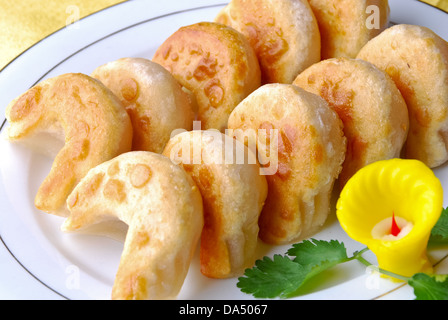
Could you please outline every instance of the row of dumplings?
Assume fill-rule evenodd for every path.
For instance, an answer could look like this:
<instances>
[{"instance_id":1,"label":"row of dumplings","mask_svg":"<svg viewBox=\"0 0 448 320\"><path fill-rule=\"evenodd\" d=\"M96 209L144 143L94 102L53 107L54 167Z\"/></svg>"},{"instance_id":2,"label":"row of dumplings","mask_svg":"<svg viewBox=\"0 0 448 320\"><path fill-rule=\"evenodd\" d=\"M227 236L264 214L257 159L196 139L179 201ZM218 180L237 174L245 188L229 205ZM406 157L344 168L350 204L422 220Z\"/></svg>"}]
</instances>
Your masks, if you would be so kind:
<instances>
[{"instance_id":1,"label":"row of dumplings","mask_svg":"<svg viewBox=\"0 0 448 320\"><path fill-rule=\"evenodd\" d=\"M35 198L35 205L40 210L66 218L62 228L66 232L89 230L104 233L115 231L115 220L128 226L124 247L112 294L113 299L158 299L175 297L182 287L196 246L200 242L201 273L212 278L228 278L239 274L254 263L257 238L271 244L290 243L311 236L322 227L330 211L330 196L337 179L341 187L360 168L374 161L401 156L419 159L433 168L447 161L448 122L448 44L430 30L419 26L399 25L385 29L389 14L387 1L375 1L381 17L379 30L366 28L366 8L370 1L353 1L353 6L330 0L232 0L218 15L214 22L202 22L180 28L160 46L151 60L143 58L123 58L98 67L90 74L64 74L41 82L13 101L7 108L8 138L49 154L54 158L50 173L42 183ZM258 158L260 163L267 164L275 160L278 166L273 174L261 175L258 163L225 163L223 149ZM276 141L276 154L267 154L255 133L260 131L277 133L275 137L265 134L265 141ZM196 147L202 156L200 163L185 161L180 166L173 159L190 159ZM226 134L228 129L252 133L241 137ZM194 119L200 121L202 130L193 130ZM63 143L61 149L53 147L55 139Z\"/></svg>"}]
</instances>

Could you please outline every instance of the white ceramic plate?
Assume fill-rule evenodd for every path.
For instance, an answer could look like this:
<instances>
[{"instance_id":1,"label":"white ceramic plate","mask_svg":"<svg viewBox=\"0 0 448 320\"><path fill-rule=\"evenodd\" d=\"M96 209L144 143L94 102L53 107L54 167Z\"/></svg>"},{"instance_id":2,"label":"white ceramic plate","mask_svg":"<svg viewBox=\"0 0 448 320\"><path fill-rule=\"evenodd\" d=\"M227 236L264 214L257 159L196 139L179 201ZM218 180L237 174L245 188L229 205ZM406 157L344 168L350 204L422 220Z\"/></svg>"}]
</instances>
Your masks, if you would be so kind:
<instances>
[{"instance_id":1,"label":"white ceramic plate","mask_svg":"<svg viewBox=\"0 0 448 320\"><path fill-rule=\"evenodd\" d=\"M59 229L63 219L41 213L33 207L33 199L38 187L50 168L51 161L29 151L12 145L0 139L0 299L109 299L123 244L107 238L62 233ZM0 72L0 110L3 115L6 107L11 100L42 79L69 72L80 72L88 74L99 65L123 57L144 57L150 59L157 48L164 40L181 26L213 19L225 2L218 0L204 0L184 1L180 0L148 1L135 0L113 6L81 20L69 28L64 28L47 37L19 56ZM355 261L337 267L326 273L320 282L307 287L301 299L414 299L411 288L393 283L370 274L367 269ZM236 286L237 279L219 280L207 279L200 274L197 259L195 259L178 299L252 299L250 295L242 294ZM404 0L390 0L391 20L395 23L421 24L430 28L448 40L448 15L442 11L416 1ZM325 240L336 239L345 242L349 254L363 246L349 239L339 226L333 213L322 231L314 237ZM272 248L260 244L260 256L284 253L289 246ZM444 167L435 171L448 191L447 179L448 168ZM446 254L447 250L435 250L431 252L435 262ZM2 135L8 125L1 116ZM367 255L368 259L375 262L375 257Z\"/></svg>"}]
</instances>

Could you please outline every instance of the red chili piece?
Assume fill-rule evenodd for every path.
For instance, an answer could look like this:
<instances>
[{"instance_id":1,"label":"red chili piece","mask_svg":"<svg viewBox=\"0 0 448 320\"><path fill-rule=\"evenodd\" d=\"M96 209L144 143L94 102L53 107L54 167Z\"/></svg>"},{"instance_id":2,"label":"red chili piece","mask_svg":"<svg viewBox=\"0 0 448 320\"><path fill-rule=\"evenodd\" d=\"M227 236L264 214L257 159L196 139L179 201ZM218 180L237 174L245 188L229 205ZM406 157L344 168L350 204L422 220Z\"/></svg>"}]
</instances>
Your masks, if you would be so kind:
<instances>
[{"instance_id":1,"label":"red chili piece","mask_svg":"<svg viewBox=\"0 0 448 320\"><path fill-rule=\"evenodd\" d=\"M398 226L396 222L394 213L393 212L392 219L391 232L390 232L393 236L397 236L401 231L401 230Z\"/></svg>"}]
</instances>

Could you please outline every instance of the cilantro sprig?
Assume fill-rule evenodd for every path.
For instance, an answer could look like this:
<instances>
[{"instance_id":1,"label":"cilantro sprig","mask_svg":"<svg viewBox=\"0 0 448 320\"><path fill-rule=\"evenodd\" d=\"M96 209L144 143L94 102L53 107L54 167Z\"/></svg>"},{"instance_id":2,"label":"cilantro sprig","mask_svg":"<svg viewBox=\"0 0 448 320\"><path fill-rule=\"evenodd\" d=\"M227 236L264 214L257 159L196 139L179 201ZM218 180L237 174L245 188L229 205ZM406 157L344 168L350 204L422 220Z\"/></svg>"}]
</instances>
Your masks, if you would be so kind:
<instances>
[{"instance_id":1,"label":"cilantro sprig","mask_svg":"<svg viewBox=\"0 0 448 320\"><path fill-rule=\"evenodd\" d=\"M448 243L448 208L444 208L442 212L441 216L436 224L432 230L430 238L430 244L444 243Z\"/></svg>"},{"instance_id":2,"label":"cilantro sprig","mask_svg":"<svg viewBox=\"0 0 448 320\"><path fill-rule=\"evenodd\" d=\"M254 267L246 270L244 275L238 279L237 287L243 292L252 295L256 298L290 298L298 295L299 290L306 282L311 280L323 272L337 265L356 260L367 266L374 266L361 256L368 248L354 252L352 256L348 256L344 243L334 240L329 241L310 239L293 245L284 255L277 254L272 257L265 257L261 260L257 260ZM418 273L411 277L404 277L379 268L380 273L405 281L414 289L416 300L448 300L448 275L429 275L422 273ZM443 210L441 217L431 233L430 243L448 243L448 208Z\"/></svg>"},{"instance_id":3,"label":"cilantro sprig","mask_svg":"<svg viewBox=\"0 0 448 320\"><path fill-rule=\"evenodd\" d=\"M275 254L273 258L265 257L261 260L257 260L254 267L245 271L245 276L238 279L237 287L243 292L250 294L257 298L288 298L293 297L303 284L322 272L339 264L347 262L357 258L363 252L356 252L352 257L348 257L346 249L344 244L335 240L328 241L312 239L294 245L288 250L286 255Z\"/></svg>"},{"instance_id":4,"label":"cilantro sprig","mask_svg":"<svg viewBox=\"0 0 448 320\"><path fill-rule=\"evenodd\" d=\"M323 271L336 265L351 260L347 256L344 245L335 240L328 242L314 239L311 241L305 241L295 245L288 251L288 255L296 258L292 259L290 257L277 254L273 258L265 257L255 263L255 267L251 269L247 269L245 273L246 277L240 277L237 285L243 292L251 294L255 297L260 298L273 298L277 297L286 298L293 296L298 289L309 279Z\"/></svg>"}]
</instances>

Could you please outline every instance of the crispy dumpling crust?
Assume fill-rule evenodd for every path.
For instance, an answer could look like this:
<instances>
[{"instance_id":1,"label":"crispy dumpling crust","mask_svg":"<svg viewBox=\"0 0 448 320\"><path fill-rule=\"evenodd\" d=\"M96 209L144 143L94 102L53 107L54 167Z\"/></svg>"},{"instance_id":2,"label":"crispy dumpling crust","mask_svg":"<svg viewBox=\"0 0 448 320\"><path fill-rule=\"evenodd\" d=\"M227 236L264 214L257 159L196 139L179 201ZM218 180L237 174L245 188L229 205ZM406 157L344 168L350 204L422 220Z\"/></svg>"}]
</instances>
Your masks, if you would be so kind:
<instances>
[{"instance_id":1,"label":"crispy dumpling crust","mask_svg":"<svg viewBox=\"0 0 448 320\"><path fill-rule=\"evenodd\" d=\"M37 151L48 155L54 159L51 170L41 185L35 197L35 204L38 209L49 213L64 216L68 215L65 204L67 197L76 185L89 170L97 165L131 149L132 143L132 127L128 114L123 106L113 93L97 80L83 74L68 73L45 80L35 86L10 103L6 111L6 116L10 125L8 129L8 137L10 141L23 143ZM55 140L62 149L55 147Z\"/></svg>"},{"instance_id":2,"label":"crispy dumpling crust","mask_svg":"<svg viewBox=\"0 0 448 320\"><path fill-rule=\"evenodd\" d=\"M182 166L192 177L199 189L203 198L205 223L201 238L200 254L201 272L208 277L215 278L227 278L242 275L245 269L254 266L259 231L258 222L260 213L267 195L267 183L265 177L260 174L259 166L256 161L250 162L256 158L249 149L242 143L216 131L207 130L186 132L177 135L170 140L163 154ZM195 148L202 157L195 160L193 155Z\"/></svg>"},{"instance_id":3,"label":"crispy dumpling crust","mask_svg":"<svg viewBox=\"0 0 448 320\"><path fill-rule=\"evenodd\" d=\"M198 106L198 119L201 123L202 129L217 129L224 132L229 115L239 102L260 85L260 70L257 58L247 39L242 34L231 28L222 24L210 22L202 22L182 27L169 37L157 50L152 60L168 69L178 81L195 95Z\"/></svg>"},{"instance_id":4,"label":"crispy dumpling crust","mask_svg":"<svg viewBox=\"0 0 448 320\"><path fill-rule=\"evenodd\" d=\"M215 18L216 22L228 25L242 33L250 42L255 51L261 67L262 84L271 83L286 83L290 84L299 73L314 63L320 61L321 55L321 40L317 22L307 0L232 0Z\"/></svg>"},{"instance_id":5,"label":"crispy dumpling crust","mask_svg":"<svg viewBox=\"0 0 448 320\"><path fill-rule=\"evenodd\" d=\"M194 120L195 100L191 93L184 89L167 70L155 62L142 58L122 58L97 67L90 75L99 80L106 86L118 97L125 107L131 119L133 128L133 151L148 151L161 153L170 138L172 131L179 129L191 130Z\"/></svg>"},{"instance_id":6,"label":"crispy dumpling crust","mask_svg":"<svg viewBox=\"0 0 448 320\"><path fill-rule=\"evenodd\" d=\"M314 13L318 23L322 41L322 60L341 57L351 58L355 58L362 47L370 40L375 37L383 31L389 26L389 18L390 12L388 0L309 0L309 3Z\"/></svg>"},{"instance_id":7,"label":"crispy dumpling crust","mask_svg":"<svg viewBox=\"0 0 448 320\"><path fill-rule=\"evenodd\" d=\"M202 198L196 185L189 175L179 166L173 164L169 158L155 153L143 151L133 151L121 155L92 169L77 186L66 201L71 214L61 227L65 232L85 231L92 227L99 231L102 224L108 229L111 221L119 220L128 225L124 246L113 288L112 295L113 300L129 300L174 299L179 292L186 276L203 227ZM108 234L105 229L101 234Z\"/></svg>"},{"instance_id":8,"label":"crispy dumpling crust","mask_svg":"<svg viewBox=\"0 0 448 320\"><path fill-rule=\"evenodd\" d=\"M326 220L330 210L330 199L334 183L340 173L345 156L346 144L341 121L335 112L330 108L325 100L294 85L282 84L267 84L258 89L239 104L231 114L228 125L230 129L247 131L248 143L256 143L261 162L271 167L277 162L277 170L267 171L268 195L259 220L260 238L265 242L275 244L290 243L310 236L319 230Z\"/></svg>"},{"instance_id":9,"label":"crispy dumpling crust","mask_svg":"<svg viewBox=\"0 0 448 320\"><path fill-rule=\"evenodd\" d=\"M410 122L409 134L405 146L406 150L405 157L420 160L430 167L435 168L445 163L448 159L448 43L428 28L412 25L396 25L389 28L365 45L357 56L358 59L366 60L385 72L393 79L405 100L408 107Z\"/></svg>"},{"instance_id":10,"label":"crispy dumpling crust","mask_svg":"<svg viewBox=\"0 0 448 320\"><path fill-rule=\"evenodd\" d=\"M347 139L347 151L342 171L339 177L340 188L342 188L352 175L367 164L381 160L400 157L407 136L409 125L407 106L400 92L390 77L370 63L361 60L346 58L333 58L317 63L306 70L295 79L294 84L308 91L319 95L327 101L332 109L336 111L344 124L344 133Z\"/></svg>"}]
</instances>

